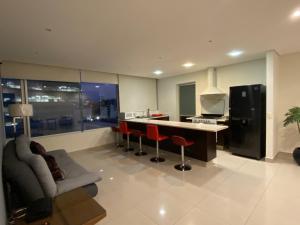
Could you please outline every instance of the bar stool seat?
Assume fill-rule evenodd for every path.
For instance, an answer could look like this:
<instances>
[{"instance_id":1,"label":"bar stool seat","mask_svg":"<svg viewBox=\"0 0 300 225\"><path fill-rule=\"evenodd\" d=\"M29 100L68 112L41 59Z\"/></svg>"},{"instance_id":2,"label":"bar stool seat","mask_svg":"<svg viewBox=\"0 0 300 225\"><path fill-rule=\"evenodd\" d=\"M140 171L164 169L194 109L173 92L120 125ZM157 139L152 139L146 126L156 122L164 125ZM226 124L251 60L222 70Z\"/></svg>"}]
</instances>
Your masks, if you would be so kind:
<instances>
[{"instance_id":1,"label":"bar stool seat","mask_svg":"<svg viewBox=\"0 0 300 225\"><path fill-rule=\"evenodd\" d=\"M147 125L147 137L148 139L156 141L156 156L150 159L153 162L159 163L160 162L164 162L165 160L164 158L160 157L159 152L159 142L165 140L169 138L168 136L162 135L159 134L158 127L157 125L153 125L149 124L151 125Z\"/></svg>"},{"instance_id":2,"label":"bar stool seat","mask_svg":"<svg viewBox=\"0 0 300 225\"><path fill-rule=\"evenodd\" d=\"M129 129L128 128L127 122L125 121L121 121L120 124L120 131L122 134L127 136L127 146L124 150L125 152L129 151L133 151L134 149L130 147L130 136L132 133L133 132Z\"/></svg>"},{"instance_id":3,"label":"bar stool seat","mask_svg":"<svg viewBox=\"0 0 300 225\"><path fill-rule=\"evenodd\" d=\"M143 156L148 154L142 150L142 137L146 136L145 135L145 133L139 130L133 130L135 129L131 130L133 136L134 136L139 138L139 151L134 154L137 156Z\"/></svg>"},{"instance_id":4,"label":"bar stool seat","mask_svg":"<svg viewBox=\"0 0 300 225\"><path fill-rule=\"evenodd\" d=\"M184 150L185 152L185 147L188 147L194 144L194 142L186 139L180 136L175 136L177 135L173 136L172 135L171 139L175 145L181 146L181 164L178 164L174 166L176 170L184 171L191 170L192 168L191 166L185 163L185 158Z\"/></svg>"},{"instance_id":5,"label":"bar stool seat","mask_svg":"<svg viewBox=\"0 0 300 225\"><path fill-rule=\"evenodd\" d=\"M163 141L169 139L169 137L164 135L158 135L160 136L156 139L159 141Z\"/></svg>"}]
</instances>

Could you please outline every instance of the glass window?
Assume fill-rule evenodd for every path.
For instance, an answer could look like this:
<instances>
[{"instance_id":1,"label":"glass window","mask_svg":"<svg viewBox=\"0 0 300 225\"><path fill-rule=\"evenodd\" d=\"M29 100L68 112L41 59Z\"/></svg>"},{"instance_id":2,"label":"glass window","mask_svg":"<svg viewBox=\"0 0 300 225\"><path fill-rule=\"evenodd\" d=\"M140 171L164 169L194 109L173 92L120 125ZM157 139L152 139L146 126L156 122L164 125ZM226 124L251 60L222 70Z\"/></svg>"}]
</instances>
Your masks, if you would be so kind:
<instances>
[{"instance_id":1,"label":"glass window","mask_svg":"<svg viewBox=\"0 0 300 225\"><path fill-rule=\"evenodd\" d=\"M6 138L13 138L14 136L13 118L9 115L8 108L9 104L22 103L21 85L21 81L16 79L1 79L2 92L2 96L4 109L3 108L4 114L4 120L5 126ZM23 119L17 119L16 124L16 134L17 136L24 133Z\"/></svg>"},{"instance_id":2,"label":"glass window","mask_svg":"<svg viewBox=\"0 0 300 225\"><path fill-rule=\"evenodd\" d=\"M118 120L118 106L117 102L118 100L117 96L118 90L118 85L112 84L87 83L83 82L82 84L81 82L82 100L83 128L84 130L112 126L116 124Z\"/></svg>"},{"instance_id":3,"label":"glass window","mask_svg":"<svg viewBox=\"0 0 300 225\"><path fill-rule=\"evenodd\" d=\"M62 133L77 131L81 131L81 122L80 99L80 83L63 82L43 81L33 81L31 80L27 82L28 92L28 102L33 105L33 117L30 118L31 136L39 136Z\"/></svg>"}]
</instances>

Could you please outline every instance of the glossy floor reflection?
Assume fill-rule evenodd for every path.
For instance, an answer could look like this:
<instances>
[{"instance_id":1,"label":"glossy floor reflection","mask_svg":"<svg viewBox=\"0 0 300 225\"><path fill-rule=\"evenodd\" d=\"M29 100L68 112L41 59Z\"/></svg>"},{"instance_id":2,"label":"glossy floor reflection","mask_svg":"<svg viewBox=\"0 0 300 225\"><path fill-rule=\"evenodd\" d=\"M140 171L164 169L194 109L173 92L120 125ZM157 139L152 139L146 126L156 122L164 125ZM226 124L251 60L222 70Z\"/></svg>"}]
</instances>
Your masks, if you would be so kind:
<instances>
[{"instance_id":1,"label":"glossy floor reflection","mask_svg":"<svg viewBox=\"0 0 300 225\"><path fill-rule=\"evenodd\" d=\"M97 184L100 190L96 199L107 211L107 217L97 224L110 225L220 225L299 225L300 215L298 211L300 207L300 167L296 166L290 155L281 154L272 162L258 161L240 157L234 156L227 152L219 151L216 159L208 163L188 158L189 162L193 167L192 171L182 172L175 170L173 166L180 161L180 155L165 152L161 152L167 161L158 165L148 161L155 153L154 149L145 147L149 155L140 157L135 156L133 152L124 153L121 149L111 148L85 150L71 153L72 157L89 170L99 171L104 179Z\"/></svg>"}]
</instances>

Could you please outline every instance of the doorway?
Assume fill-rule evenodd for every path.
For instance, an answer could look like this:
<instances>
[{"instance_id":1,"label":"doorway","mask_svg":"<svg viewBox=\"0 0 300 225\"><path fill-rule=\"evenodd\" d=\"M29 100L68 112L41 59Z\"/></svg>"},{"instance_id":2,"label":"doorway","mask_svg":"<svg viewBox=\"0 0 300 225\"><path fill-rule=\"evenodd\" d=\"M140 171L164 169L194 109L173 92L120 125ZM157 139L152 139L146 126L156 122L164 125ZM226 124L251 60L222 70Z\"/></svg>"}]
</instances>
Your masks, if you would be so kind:
<instances>
[{"instance_id":1,"label":"doorway","mask_svg":"<svg viewBox=\"0 0 300 225\"><path fill-rule=\"evenodd\" d=\"M195 87L195 83L190 83L186 84L180 84L179 87L179 109L180 121L182 122L186 122L189 120L185 119L189 117L195 116L196 112L195 99L196 101L195 91L196 91Z\"/></svg>"}]
</instances>

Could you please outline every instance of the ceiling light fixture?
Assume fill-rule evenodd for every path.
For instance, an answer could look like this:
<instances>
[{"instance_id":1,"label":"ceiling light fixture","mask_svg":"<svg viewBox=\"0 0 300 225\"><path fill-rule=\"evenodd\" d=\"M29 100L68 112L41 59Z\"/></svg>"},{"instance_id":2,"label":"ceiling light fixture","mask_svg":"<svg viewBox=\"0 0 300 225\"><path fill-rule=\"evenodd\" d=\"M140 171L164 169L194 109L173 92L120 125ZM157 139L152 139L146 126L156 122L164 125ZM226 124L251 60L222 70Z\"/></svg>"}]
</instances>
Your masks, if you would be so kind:
<instances>
[{"instance_id":1,"label":"ceiling light fixture","mask_svg":"<svg viewBox=\"0 0 300 225\"><path fill-rule=\"evenodd\" d=\"M159 214L162 216L163 216L167 213L166 212L164 208L162 208L159 210Z\"/></svg>"},{"instance_id":2,"label":"ceiling light fixture","mask_svg":"<svg viewBox=\"0 0 300 225\"><path fill-rule=\"evenodd\" d=\"M153 72L155 75L161 75L163 72L164 71L158 70L157 70Z\"/></svg>"},{"instance_id":3,"label":"ceiling light fixture","mask_svg":"<svg viewBox=\"0 0 300 225\"><path fill-rule=\"evenodd\" d=\"M186 68L189 68L195 65L194 63L188 62L182 65L182 66Z\"/></svg>"},{"instance_id":4,"label":"ceiling light fixture","mask_svg":"<svg viewBox=\"0 0 300 225\"><path fill-rule=\"evenodd\" d=\"M238 57L244 53L243 51L239 50L233 50L228 53L227 54L228 56L233 57Z\"/></svg>"},{"instance_id":5,"label":"ceiling light fixture","mask_svg":"<svg viewBox=\"0 0 300 225\"><path fill-rule=\"evenodd\" d=\"M300 16L300 9L297 9L299 10L295 10L291 15L291 18L299 18Z\"/></svg>"}]
</instances>

